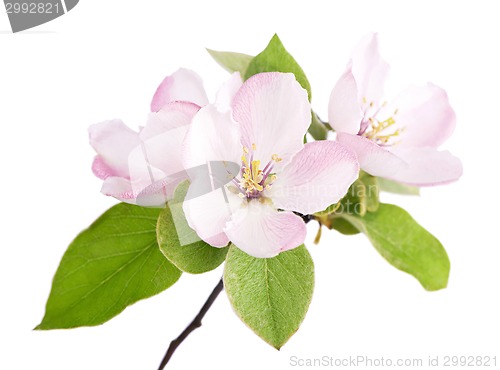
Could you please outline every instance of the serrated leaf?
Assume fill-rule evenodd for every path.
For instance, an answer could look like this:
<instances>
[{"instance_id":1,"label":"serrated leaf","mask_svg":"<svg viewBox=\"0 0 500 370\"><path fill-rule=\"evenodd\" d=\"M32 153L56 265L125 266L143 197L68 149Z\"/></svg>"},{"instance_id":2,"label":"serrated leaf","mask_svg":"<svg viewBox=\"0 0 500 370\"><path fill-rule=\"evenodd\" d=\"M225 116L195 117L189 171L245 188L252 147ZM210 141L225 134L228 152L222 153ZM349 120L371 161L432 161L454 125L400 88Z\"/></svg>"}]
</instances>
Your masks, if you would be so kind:
<instances>
[{"instance_id":1,"label":"serrated leaf","mask_svg":"<svg viewBox=\"0 0 500 370\"><path fill-rule=\"evenodd\" d=\"M344 218L354 225L366 235L380 254L393 266L414 276L426 290L432 291L446 288L450 269L450 263L446 252L441 243L431 234L421 226L404 210L394 205L381 203L376 212L366 213L364 217L344 214Z\"/></svg>"},{"instance_id":2,"label":"serrated leaf","mask_svg":"<svg viewBox=\"0 0 500 370\"><path fill-rule=\"evenodd\" d=\"M215 61L226 70L231 73L235 72L239 72L242 77L243 78L251 61L254 57L249 55L240 53L223 51L217 51L209 49L206 49Z\"/></svg>"},{"instance_id":3,"label":"serrated leaf","mask_svg":"<svg viewBox=\"0 0 500 370\"><path fill-rule=\"evenodd\" d=\"M147 208L121 203L111 208L100 217L87 229L78 235L65 252L54 278L50 295L47 302L45 315L42 321L36 328L41 330L100 325L120 313L128 306L139 300L152 296L168 288L179 279L181 272L162 255L156 241L156 223L160 209Z\"/></svg>"},{"instance_id":4,"label":"serrated leaf","mask_svg":"<svg viewBox=\"0 0 500 370\"><path fill-rule=\"evenodd\" d=\"M256 74L264 72L274 72L293 73L296 79L304 89L308 91L309 100L311 100L311 86L303 70L291 55L284 47L279 37L275 34L265 49L259 54L252 59L244 76L245 80Z\"/></svg>"},{"instance_id":5,"label":"serrated leaf","mask_svg":"<svg viewBox=\"0 0 500 370\"><path fill-rule=\"evenodd\" d=\"M219 248L213 247L199 239L195 231L190 228L186 220L182 207L182 202L190 185L187 181L178 186L175 192L174 200L169 202L166 208L162 210L159 216L157 226L157 231L158 243L163 254L176 266L182 271L194 274L202 273L213 270L221 264L225 259L229 247Z\"/></svg>"},{"instance_id":6,"label":"serrated leaf","mask_svg":"<svg viewBox=\"0 0 500 370\"><path fill-rule=\"evenodd\" d=\"M231 304L233 308L243 322L265 341L277 349L281 348L298 329L306 314L312 297L314 285L314 267L313 262L306 248L302 245L292 250L284 252L273 258L254 258L243 252L235 246L231 246L227 256L224 274L224 285Z\"/></svg>"},{"instance_id":7,"label":"serrated leaf","mask_svg":"<svg viewBox=\"0 0 500 370\"><path fill-rule=\"evenodd\" d=\"M383 178L377 178L378 184L381 191L397 194L406 195L420 195L420 188L418 187L407 185L391 180Z\"/></svg>"}]
</instances>

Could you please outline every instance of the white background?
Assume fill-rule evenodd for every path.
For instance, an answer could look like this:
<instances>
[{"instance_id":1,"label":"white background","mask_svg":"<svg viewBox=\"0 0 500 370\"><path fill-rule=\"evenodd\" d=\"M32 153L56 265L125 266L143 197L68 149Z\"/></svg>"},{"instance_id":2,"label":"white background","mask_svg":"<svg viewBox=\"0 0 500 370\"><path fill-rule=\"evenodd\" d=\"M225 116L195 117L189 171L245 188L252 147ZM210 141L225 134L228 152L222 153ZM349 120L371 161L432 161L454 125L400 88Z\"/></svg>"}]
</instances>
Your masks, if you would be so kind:
<instances>
[{"instance_id":1,"label":"white background","mask_svg":"<svg viewBox=\"0 0 500 370\"><path fill-rule=\"evenodd\" d=\"M453 265L447 290L428 293L412 277L389 266L362 235L347 238L331 231L318 246L312 244L317 225L309 225L308 245L316 264L316 288L312 304L302 327L278 353L240 323L223 293L206 316L204 324L179 348L170 365L170 369L291 369L290 357L367 355L373 358L424 358L451 355L495 355L500 362L498 181L500 83L498 45L500 30L495 2L423 1L210 1L163 1L83 0L72 11L57 20L21 34L11 34L6 14L0 13L0 74L1 176L0 339L0 369L155 369L169 343L192 319L221 275L221 269L202 276L184 276L174 287L155 297L135 304L103 326L62 331L38 332L31 331L41 320L52 277L64 251L75 235L116 202L99 193L101 183L89 170L94 153L88 144L86 127L95 122L120 117L133 128L144 124L152 95L162 79L182 66L199 71L211 96L228 74L212 61L203 47L257 54L276 31L306 72L313 88L313 108L325 118L329 93L358 40L368 32L379 31L382 53L392 66L389 98L412 82L424 83L429 80L445 88L458 115L457 132L444 146L462 159L466 171L461 181L450 186L424 189L420 197L383 196L384 201L400 204L444 243Z\"/></svg>"}]
</instances>

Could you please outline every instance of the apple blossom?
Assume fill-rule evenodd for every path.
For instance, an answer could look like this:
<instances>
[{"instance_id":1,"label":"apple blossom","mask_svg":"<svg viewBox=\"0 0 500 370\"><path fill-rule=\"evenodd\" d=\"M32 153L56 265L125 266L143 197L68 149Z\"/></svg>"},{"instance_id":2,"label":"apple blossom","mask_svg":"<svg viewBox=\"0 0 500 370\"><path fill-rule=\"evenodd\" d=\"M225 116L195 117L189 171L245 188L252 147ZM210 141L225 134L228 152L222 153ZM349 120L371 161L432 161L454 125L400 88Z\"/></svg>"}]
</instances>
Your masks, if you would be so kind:
<instances>
[{"instance_id":1,"label":"apple blossom","mask_svg":"<svg viewBox=\"0 0 500 370\"><path fill-rule=\"evenodd\" d=\"M462 173L462 166L460 160L447 151L441 151L437 149L454 131L456 118L445 91L432 83L422 87L410 87L389 104L383 101L384 84L389 71L389 65L379 56L377 34L372 34L365 38L355 50L346 70L332 90L329 105L329 123L337 133L337 140L356 152L362 169L372 175L388 178L403 183L419 186L427 186L447 183L458 179Z\"/></svg>"},{"instance_id":2,"label":"apple blossom","mask_svg":"<svg viewBox=\"0 0 500 370\"><path fill-rule=\"evenodd\" d=\"M203 84L201 77L193 71L184 68L180 68L170 76L168 76L161 82L156 91L151 102L151 112L159 111L165 104L176 101L185 101L194 103L199 106L203 106L209 103ZM215 103L220 110L229 109L233 97L236 92L241 86L243 82L239 73L235 72L230 77L219 89L216 95Z\"/></svg>"},{"instance_id":3,"label":"apple blossom","mask_svg":"<svg viewBox=\"0 0 500 370\"><path fill-rule=\"evenodd\" d=\"M295 79L293 74L272 72L257 74L246 81L236 94L232 103L232 111L221 111L214 105L204 106L194 117L184 144L184 167L191 168L214 161L224 161L242 164L237 173L228 172L230 183L210 193L184 201L183 207L189 224L203 240L215 247L225 247L230 241L240 249L255 257L272 257L283 251L297 247L303 243L306 233L306 228L302 218L295 213L308 214L320 211L341 199L358 176L359 168L355 155L341 144L330 141L321 141L304 144L303 139L311 120L311 111L307 93Z\"/></svg>"},{"instance_id":4,"label":"apple blossom","mask_svg":"<svg viewBox=\"0 0 500 370\"><path fill-rule=\"evenodd\" d=\"M151 104L151 110L146 125L137 132L130 129L121 120L112 120L93 125L89 129L91 144L98 154L95 158L92 167L95 175L104 180L102 192L125 202L145 206L163 206L168 199L172 197L175 186L181 181L188 178L181 159L181 146L192 118L201 106L209 103L201 79L195 72L182 68L163 80L153 97ZM242 83L239 73L234 73L221 87L217 93L215 104L221 110L227 110L235 93Z\"/></svg>"},{"instance_id":5,"label":"apple blossom","mask_svg":"<svg viewBox=\"0 0 500 370\"><path fill-rule=\"evenodd\" d=\"M180 154L181 144L192 118L199 108L196 104L185 102L173 102L165 105L157 112L150 113L146 125L138 132L134 131L126 126L121 120L106 121L93 125L89 129L90 143L98 154L95 158L92 167L94 174L104 181L101 191L106 195L111 196L128 203L139 204L146 206L157 206L164 205L166 200L171 196L176 184L185 177L181 175L183 170Z\"/></svg>"}]
</instances>

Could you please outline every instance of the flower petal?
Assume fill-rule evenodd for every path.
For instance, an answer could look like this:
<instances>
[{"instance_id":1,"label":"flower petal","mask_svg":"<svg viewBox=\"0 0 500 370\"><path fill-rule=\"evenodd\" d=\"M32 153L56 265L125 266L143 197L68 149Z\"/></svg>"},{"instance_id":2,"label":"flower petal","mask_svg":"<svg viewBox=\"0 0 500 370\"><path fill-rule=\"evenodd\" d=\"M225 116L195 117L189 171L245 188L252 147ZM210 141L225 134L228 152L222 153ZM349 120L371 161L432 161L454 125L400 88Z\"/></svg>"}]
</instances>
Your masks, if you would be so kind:
<instances>
[{"instance_id":1,"label":"flower petal","mask_svg":"<svg viewBox=\"0 0 500 370\"><path fill-rule=\"evenodd\" d=\"M384 93L384 85L389 73L389 65L380 56L378 48L378 35L374 33L363 38L354 51L351 59L352 65L352 73L358 87L358 98L361 103L365 100L368 104L373 101L377 106L383 97Z\"/></svg>"},{"instance_id":2,"label":"flower petal","mask_svg":"<svg viewBox=\"0 0 500 370\"><path fill-rule=\"evenodd\" d=\"M164 207L166 202L173 194L174 186L170 184L175 182L168 177L166 173L152 165L149 160L144 143L132 150L128 158L130 177L129 176L131 191L130 196L136 198L135 204L143 206L151 206Z\"/></svg>"},{"instance_id":3,"label":"flower petal","mask_svg":"<svg viewBox=\"0 0 500 370\"><path fill-rule=\"evenodd\" d=\"M381 147L367 138L361 136L342 133L337 133L337 140L356 153L361 169L374 176L387 177L394 174L403 169L407 166L406 162L388 150Z\"/></svg>"},{"instance_id":4,"label":"flower petal","mask_svg":"<svg viewBox=\"0 0 500 370\"><path fill-rule=\"evenodd\" d=\"M234 211L240 207L242 203L241 199L224 188L220 188L216 190L200 196L191 197L189 191L183 203L183 209L189 225L198 235L202 240L215 247L223 247L227 245L229 240L223 230Z\"/></svg>"},{"instance_id":5,"label":"flower petal","mask_svg":"<svg viewBox=\"0 0 500 370\"><path fill-rule=\"evenodd\" d=\"M261 73L253 76L245 82L233 100L233 117L241 126L243 144L250 149L254 143L257 149L253 151L254 157L265 163L271 160L273 153L284 159L280 165L285 165L289 158L303 147L303 139L311 121L311 110L307 93L296 80L293 74L272 72L270 73Z\"/></svg>"},{"instance_id":6,"label":"flower petal","mask_svg":"<svg viewBox=\"0 0 500 370\"><path fill-rule=\"evenodd\" d=\"M306 232L306 225L300 217L291 212L278 212L273 207L258 200L254 200L247 203L247 206L238 210L227 224L224 230L231 241L240 249L252 256L259 258L270 258L275 256L284 251L292 249L304 243Z\"/></svg>"},{"instance_id":7,"label":"flower petal","mask_svg":"<svg viewBox=\"0 0 500 370\"><path fill-rule=\"evenodd\" d=\"M243 83L242 79L239 72L234 72L230 77L219 89L216 96L215 104L220 111L225 111L231 109L232 102L237 92L241 87Z\"/></svg>"},{"instance_id":8,"label":"flower petal","mask_svg":"<svg viewBox=\"0 0 500 370\"><path fill-rule=\"evenodd\" d=\"M401 145L406 148L415 147L430 147L437 148L447 139L451 136L455 128L456 120L456 116L449 103L447 95L443 89L430 83L425 86L420 87L412 86L399 95L391 105L391 112L398 111L394 116L396 122L397 128L402 128L401 139Z\"/></svg>"},{"instance_id":9,"label":"flower petal","mask_svg":"<svg viewBox=\"0 0 500 370\"><path fill-rule=\"evenodd\" d=\"M319 141L306 144L302 150L295 155L289 163L277 177L269 192L275 206L280 209L297 211L303 214L309 214L324 210L328 206L337 202L346 194L350 186L357 178L359 174L359 165L355 154L338 142L328 141Z\"/></svg>"},{"instance_id":10,"label":"flower petal","mask_svg":"<svg viewBox=\"0 0 500 370\"><path fill-rule=\"evenodd\" d=\"M361 107L358 96L358 88L350 67L340 78L333 89L330 96L328 111L328 115L329 123L336 132L343 132L351 134L357 134L360 130L360 124L363 117L363 112L361 111Z\"/></svg>"},{"instance_id":11,"label":"flower petal","mask_svg":"<svg viewBox=\"0 0 500 370\"><path fill-rule=\"evenodd\" d=\"M128 157L130 152L136 147L140 145L139 137L138 133L130 129L120 120L111 120L95 124L89 127L89 132L90 144L98 154L98 159L94 159L93 169L96 176L103 179L112 176L128 178L129 174L128 163Z\"/></svg>"},{"instance_id":12,"label":"flower petal","mask_svg":"<svg viewBox=\"0 0 500 370\"><path fill-rule=\"evenodd\" d=\"M136 195L133 191L132 187L129 180L119 177L109 177L104 180L101 190L102 193L108 196L111 196L121 201L132 204L136 204Z\"/></svg>"},{"instance_id":13,"label":"flower petal","mask_svg":"<svg viewBox=\"0 0 500 370\"><path fill-rule=\"evenodd\" d=\"M399 157L405 160L408 164L407 168L403 169L392 175L389 178L402 183L418 186L431 186L445 184L458 180L461 176L463 172L462 164L460 160L447 151L441 151L431 148L417 148L405 149L399 148L395 152Z\"/></svg>"},{"instance_id":14,"label":"flower petal","mask_svg":"<svg viewBox=\"0 0 500 370\"><path fill-rule=\"evenodd\" d=\"M109 177L117 176L117 173L109 166L108 165L101 156L97 155L94 158L92 165L92 171L96 177L103 180Z\"/></svg>"},{"instance_id":15,"label":"flower petal","mask_svg":"<svg viewBox=\"0 0 500 370\"><path fill-rule=\"evenodd\" d=\"M202 80L199 75L192 71L187 69L181 68L172 74L164 79L157 89L153 97L151 104L151 111L155 112L161 109L166 104L175 101L183 101L192 102L200 106L208 105L208 99L204 89Z\"/></svg>"},{"instance_id":16,"label":"flower petal","mask_svg":"<svg viewBox=\"0 0 500 370\"><path fill-rule=\"evenodd\" d=\"M183 146L183 160L184 168L188 170L199 166L206 165L210 162L223 161L230 162L236 165L236 172L232 171L234 176L238 173L242 149L240 142L240 131L239 127L232 119L230 111L220 112L215 105L211 104L200 109L193 119L185 140Z\"/></svg>"},{"instance_id":17,"label":"flower petal","mask_svg":"<svg viewBox=\"0 0 500 370\"><path fill-rule=\"evenodd\" d=\"M144 155L150 165L163 171L165 174L170 175L180 172L184 170L181 154L182 144L192 120L195 114L199 111L200 107L192 103L184 102L175 102L167 104L157 112L150 113L147 124L141 132L139 136L143 144Z\"/></svg>"}]
</instances>

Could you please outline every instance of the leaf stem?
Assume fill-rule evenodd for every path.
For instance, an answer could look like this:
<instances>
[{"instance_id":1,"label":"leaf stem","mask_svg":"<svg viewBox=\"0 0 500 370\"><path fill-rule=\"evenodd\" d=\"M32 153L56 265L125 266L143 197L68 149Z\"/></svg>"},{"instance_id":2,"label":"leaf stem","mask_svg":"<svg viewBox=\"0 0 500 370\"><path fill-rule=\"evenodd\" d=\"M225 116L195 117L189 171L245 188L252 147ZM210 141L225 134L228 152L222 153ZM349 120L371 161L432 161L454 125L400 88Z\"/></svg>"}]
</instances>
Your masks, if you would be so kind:
<instances>
[{"instance_id":1,"label":"leaf stem","mask_svg":"<svg viewBox=\"0 0 500 370\"><path fill-rule=\"evenodd\" d=\"M176 350L180 345L189 335L193 331L198 328L202 326L202 320L224 287L222 277L214 288L212 292L202 307L199 312L193 320L184 330L178 337L171 342L159 366L158 370L163 370L169 361Z\"/></svg>"}]
</instances>

